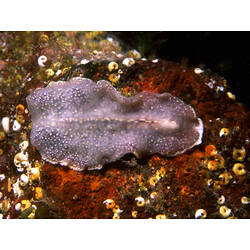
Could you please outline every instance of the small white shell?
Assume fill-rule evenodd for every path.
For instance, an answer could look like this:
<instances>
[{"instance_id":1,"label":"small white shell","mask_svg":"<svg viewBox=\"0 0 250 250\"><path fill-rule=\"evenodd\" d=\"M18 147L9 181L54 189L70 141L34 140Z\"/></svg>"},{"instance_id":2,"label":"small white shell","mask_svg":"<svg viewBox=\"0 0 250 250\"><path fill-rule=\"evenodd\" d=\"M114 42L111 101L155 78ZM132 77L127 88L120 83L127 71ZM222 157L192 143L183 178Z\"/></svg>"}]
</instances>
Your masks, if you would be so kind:
<instances>
[{"instance_id":1,"label":"small white shell","mask_svg":"<svg viewBox=\"0 0 250 250\"><path fill-rule=\"evenodd\" d=\"M132 66L135 62L136 61L132 58L125 58L122 62L122 64L128 67Z\"/></svg>"},{"instance_id":2,"label":"small white shell","mask_svg":"<svg viewBox=\"0 0 250 250\"><path fill-rule=\"evenodd\" d=\"M62 70L58 69L60 70L57 70L55 74L57 75L57 76L61 74Z\"/></svg>"},{"instance_id":3,"label":"small white shell","mask_svg":"<svg viewBox=\"0 0 250 250\"><path fill-rule=\"evenodd\" d=\"M203 209L200 209L196 210L195 214L195 218L197 219L201 219L199 218L203 219L206 218L207 214L207 212Z\"/></svg>"},{"instance_id":4,"label":"small white shell","mask_svg":"<svg viewBox=\"0 0 250 250\"><path fill-rule=\"evenodd\" d=\"M0 181L3 181L5 178L5 174L1 174L0 177Z\"/></svg>"},{"instance_id":5,"label":"small white shell","mask_svg":"<svg viewBox=\"0 0 250 250\"><path fill-rule=\"evenodd\" d=\"M218 198L217 203L220 205L224 204L226 199L224 199L226 198L222 195Z\"/></svg>"},{"instance_id":6,"label":"small white shell","mask_svg":"<svg viewBox=\"0 0 250 250\"><path fill-rule=\"evenodd\" d=\"M21 124L16 120L14 120L13 127L12 126L13 131L19 131L21 127Z\"/></svg>"},{"instance_id":7,"label":"small white shell","mask_svg":"<svg viewBox=\"0 0 250 250\"><path fill-rule=\"evenodd\" d=\"M85 59L81 60L80 64L84 64L82 65L89 63L89 60Z\"/></svg>"},{"instance_id":8,"label":"small white shell","mask_svg":"<svg viewBox=\"0 0 250 250\"><path fill-rule=\"evenodd\" d=\"M44 62L45 64L47 60L47 57L43 55L39 57L38 60L38 65L41 67L45 67L45 66Z\"/></svg>"},{"instance_id":9,"label":"small white shell","mask_svg":"<svg viewBox=\"0 0 250 250\"><path fill-rule=\"evenodd\" d=\"M2 125L4 132L8 133L9 132L10 124L10 118L8 117L3 117L2 120Z\"/></svg>"},{"instance_id":10,"label":"small white shell","mask_svg":"<svg viewBox=\"0 0 250 250\"><path fill-rule=\"evenodd\" d=\"M158 63L159 61L159 59L155 59L151 61L154 63Z\"/></svg>"},{"instance_id":11,"label":"small white shell","mask_svg":"<svg viewBox=\"0 0 250 250\"><path fill-rule=\"evenodd\" d=\"M195 74L200 74L204 72L205 71L199 68L195 68L194 71Z\"/></svg>"},{"instance_id":12,"label":"small white shell","mask_svg":"<svg viewBox=\"0 0 250 250\"><path fill-rule=\"evenodd\" d=\"M18 211L21 209L21 203L17 203L15 206L15 210Z\"/></svg>"},{"instance_id":13,"label":"small white shell","mask_svg":"<svg viewBox=\"0 0 250 250\"><path fill-rule=\"evenodd\" d=\"M21 183L20 181L21 186L24 186L28 184L29 180L28 176L24 174L23 173L20 177L20 179Z\"/></svg>"},{"instance_id":14,"label":"small white shell","mask_svg":"<svg viewBox=\"0 0 250 250\"><path fill-rule=\"evenodd\" d=\"M138 207L141 207L145 205L145 201L143 197L139 196L140 197L136 197L135 200L136 201L138 202L136 203Z\"/></svg>"}]
</instances>

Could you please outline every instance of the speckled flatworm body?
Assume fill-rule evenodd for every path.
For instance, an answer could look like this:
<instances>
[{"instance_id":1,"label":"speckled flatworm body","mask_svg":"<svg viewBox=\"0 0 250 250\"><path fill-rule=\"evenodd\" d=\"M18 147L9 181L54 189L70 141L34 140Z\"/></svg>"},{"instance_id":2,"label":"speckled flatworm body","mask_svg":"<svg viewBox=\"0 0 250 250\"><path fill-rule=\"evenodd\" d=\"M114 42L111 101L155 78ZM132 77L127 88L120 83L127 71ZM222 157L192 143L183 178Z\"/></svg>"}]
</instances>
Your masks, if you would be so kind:
<instances>
[{"instance_id":1,"label":"speckled flatworm body","mask_svg":"<svg viewBox=\"0 0 250 250\"><path fill-rule=\"evenodd\" d=\"M203 131L203 124L201 119L197 118L194 109L178 98L168 93L158 94L147 92L143 92L128 98L121 95L116 90L108 81L102 80L96 83L89 79L76 77L68 81L51 82L47 87L36 90L27 97L28 110L30 110L32 123L31 142L39 151L43 159L55 164L66 165L76 170L91 169L100 169L104 164L118 160L124 155L131 152L140 157L145 154L159 153L166 156L174 156L182 153L196 145L201 143Z\"/></svg>"}]
</instances>

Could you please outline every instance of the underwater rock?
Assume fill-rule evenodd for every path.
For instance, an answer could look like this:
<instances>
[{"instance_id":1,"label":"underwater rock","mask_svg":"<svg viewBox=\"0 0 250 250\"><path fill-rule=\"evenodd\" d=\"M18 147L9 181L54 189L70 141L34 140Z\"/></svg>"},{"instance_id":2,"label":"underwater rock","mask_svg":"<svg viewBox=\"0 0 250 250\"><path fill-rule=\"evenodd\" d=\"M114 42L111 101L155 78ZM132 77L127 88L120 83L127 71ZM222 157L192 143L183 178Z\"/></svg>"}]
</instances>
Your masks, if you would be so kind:
<instances>
[{"instance_id":1,"label":"underwater rock","mask_svg":"<svg viewBox=\"0 0 250 250\"><path fill-rule=\"evenodd\" d=\"M115 88L107 81L101 80L96 83L89 79L77 77L67 81L52 82L45 88L36 90L27 97L27 102L31 115L32 125L31 142L39 151L43 159L55 164L66 165L75 170L92 169L100 169L104 164L118 160L124 155L131 152L140 157L146 154L158 153L168 156L174 156L182 153L196 145L201 143L203 131L203 124L201 119L197 118L194 109L178 98L168 93L158 94L144 91L132 97L127 98L119 94Z\"/></svg>"}]
</instances>

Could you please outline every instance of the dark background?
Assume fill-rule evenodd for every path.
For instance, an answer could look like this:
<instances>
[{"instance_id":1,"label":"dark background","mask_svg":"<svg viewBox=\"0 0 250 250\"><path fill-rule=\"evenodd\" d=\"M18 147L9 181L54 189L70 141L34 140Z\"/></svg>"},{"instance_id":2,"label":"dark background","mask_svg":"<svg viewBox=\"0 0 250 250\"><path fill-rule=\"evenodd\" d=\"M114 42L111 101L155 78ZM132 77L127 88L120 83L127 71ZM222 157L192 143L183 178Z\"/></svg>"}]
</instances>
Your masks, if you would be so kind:
<instances>
[{"instance_id":1,"label":"dark background","mask_svg":"<svg viewBox=\"0 0 250 250\"><path fill-rule=\"evenodd\" d=\"M236 100L250 106L250 101L248 89L250 82L250 32L183 32L179 31L161 32L121 32L111 32L123 42L125 47L134 48L141 52L142 56L149 58L159 58L182 63L188 66L199 67L203 67L206 69L210 69L226 79L232 93L236 95Z\"/></svg>"}]
</instances>

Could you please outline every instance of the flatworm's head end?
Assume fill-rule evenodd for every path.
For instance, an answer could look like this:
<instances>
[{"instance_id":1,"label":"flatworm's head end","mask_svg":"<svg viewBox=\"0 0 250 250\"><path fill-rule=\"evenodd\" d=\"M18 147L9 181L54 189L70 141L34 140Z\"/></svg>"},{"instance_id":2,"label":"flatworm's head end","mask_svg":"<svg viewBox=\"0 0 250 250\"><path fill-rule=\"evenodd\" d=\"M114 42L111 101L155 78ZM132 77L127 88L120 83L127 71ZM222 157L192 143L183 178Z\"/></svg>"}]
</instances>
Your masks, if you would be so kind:
<instances>
[{"instance_id":1,"label":"flatworm's head end","mask_svg":"<svg viewBox=\"0 0 250 250\"><path fill-rule=\"evenodd\" d=\"M193 148L193 147L198 145L202 143L203 132L204 130L203 121L199 118L198 117L196 125L192 128L192 137L191 139L193 143L188 145L184 148L182 148L182 150L177 151L165 154L165 155L173 157L184 153L189 150Z\"/></svg>"},{"instance_id":2,"label":"flatworm's head end","mask_svg":"<svg viewBox=\"0 0 250 250\"><path fill-rule=\"evenodd\" d=\"M199 124L195 127L197 132L198 132L199 136L197 140L193 146L198 145L202 143L202 139L204 130L203 122L199 117L198 120Z\"/></svg>"}]
</instances>

